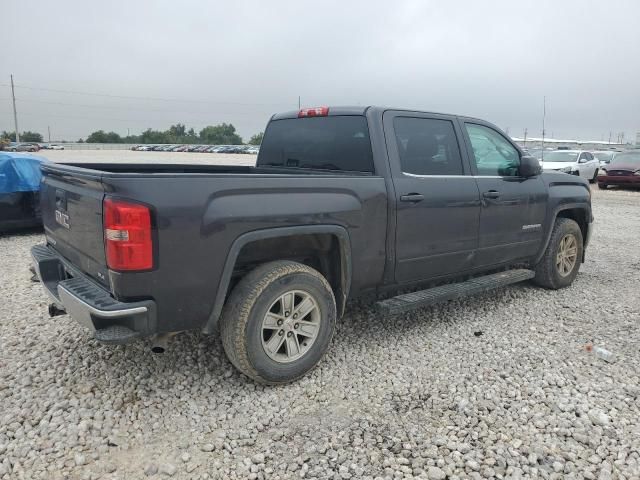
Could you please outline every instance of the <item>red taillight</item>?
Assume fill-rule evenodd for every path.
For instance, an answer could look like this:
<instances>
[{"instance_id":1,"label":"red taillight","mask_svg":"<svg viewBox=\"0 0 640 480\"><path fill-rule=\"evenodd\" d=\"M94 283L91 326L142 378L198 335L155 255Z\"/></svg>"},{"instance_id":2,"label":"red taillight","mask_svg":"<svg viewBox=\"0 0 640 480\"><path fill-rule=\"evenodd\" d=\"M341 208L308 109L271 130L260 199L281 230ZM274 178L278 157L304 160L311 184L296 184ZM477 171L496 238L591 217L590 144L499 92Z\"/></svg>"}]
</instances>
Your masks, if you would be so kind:
<instances>
[{"instance_id":1,"label":"red taillight","mask_svg":"<svg viewBox=\"0 0 640 480\"><path fill-rule=\"evenodd\" d=\"M329 111L329 107L317 107L314 108L301 109L298 114L298 118L309 117L323 116L327 116Z\"/></svg>"},{"instance_id":2,"label":"red taillight","mask_svg":"<svg viewBox=\"0 0 640 480\"><path fill-rule=\"evenodd\" d=\"M107 266L111 269L120 271L147 270L153 268L153 244L151 226L151 217L149 208L143 205L112 199L105 199L103 203L104 215L104 231Z\"/></svg>"}]
</instances>

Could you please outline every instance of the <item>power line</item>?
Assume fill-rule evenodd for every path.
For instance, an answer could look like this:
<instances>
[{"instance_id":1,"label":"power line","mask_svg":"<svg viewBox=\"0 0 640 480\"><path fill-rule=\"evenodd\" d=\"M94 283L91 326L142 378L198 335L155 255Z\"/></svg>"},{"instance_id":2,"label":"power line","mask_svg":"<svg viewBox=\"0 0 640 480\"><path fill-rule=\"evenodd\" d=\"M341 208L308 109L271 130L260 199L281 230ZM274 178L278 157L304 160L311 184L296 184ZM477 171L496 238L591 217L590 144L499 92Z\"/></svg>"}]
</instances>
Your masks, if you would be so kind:
<instances>
[{"instance_id":1,"label":"power line","mask_svg":"<svg viewBox=\"0 0 640 480\"><path fill-rule=\"evenodd\" d=\"M36 116L44 118L52 117L55 118L64 118L88 120L120 121L125 122L134 121L143 121L147 123L148 119L137 120L130 118L117 118L75 115L65 115L44 113L21 112L21 115ZM178 123L200 123L208 120L198 119L180 118L175 121ZM209 119L223 115L228 115L227 113L221 112L202 112L201 115L206 115ZM257 115L256 114L250 113L233 114L238 115L254 117ZM9 113L0 109L0 114ZM195 112L190 112L190 114L197 113ZM267 114L264 121L268 118Z\"/></svg>"},{"instance_id":2,"label":"power line","mask_svg":"<svg viewBox=\"0 0 640 480\"><path fill-rule=\"evenodd\" d=\"M286 105L288 102L276 103L252 103L238 102L222 101L206 100L182 99L155 97L151 97L97 93L77 91L45 88L41 87L35 87L23 85L13 85L17 88L40 91L78 95L125 99L134 99L152 101L174 102L183 103L196 103L223 104L249 106L279 106ZM0 86L6 87L10 86L7 84L0 84Z\"/></svg>"},{"instance_id":3,"label":"power line","mask_svg":"<svg viewBox=\"0 0 640 480\"><path fill-rule=\"evenodd\" d=\"M178 110L162 108L158 108L143 106L119 105L106 105L84 104L50 101L24 98L20 98L21 102L33 103L64 106L100 109L138 111L152 111L174 113L178 114L182 112L187 113L209 115L213 112L209 111L205 112L192 110ZM216 110L215 114L242 115L254 115L254 113L248 112L229 112ZM0 97L0 100L8 100L8 97Z\"/></svg>"}]
</instances>

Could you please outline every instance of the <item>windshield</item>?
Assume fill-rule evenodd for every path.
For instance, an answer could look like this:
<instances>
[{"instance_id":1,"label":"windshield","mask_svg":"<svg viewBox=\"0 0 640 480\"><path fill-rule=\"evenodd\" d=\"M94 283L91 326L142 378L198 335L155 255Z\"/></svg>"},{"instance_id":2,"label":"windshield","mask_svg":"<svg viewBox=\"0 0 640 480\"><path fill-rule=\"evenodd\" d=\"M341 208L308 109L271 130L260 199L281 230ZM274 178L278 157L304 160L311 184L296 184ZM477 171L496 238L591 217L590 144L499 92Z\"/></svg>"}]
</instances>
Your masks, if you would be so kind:
<instances>
[{"instance_id":1,"label":"windshield","mask_svg":"<svg viewBox=\"0 0 640 480\"><path fill-rule=\"evenodd\" d=\"M640 152L631 152L627 153L621 153L615 156L614 160L611 163L611 165L623 164L638 164L640 167Z\"/></svg>"},{"instance_id":2,"label":"windshield","mask_svg":"<svg viewBox=\"0 0 640 480\"><path fill-rule=\"evenodd\" d=\"M607 161L611 160L615 153L616 152L594 152L593 155L599 160L603 161Z\"/></svg>"},{"instance_id":3,"label":"windshield","mask_svg":"<svg viewBox=\"0 0 640 480\"><path fill-rule=\"evenodd\" d=\"M545 152L544 157L544 162L577 162L578 152L560 151L554 151L552 152Z\"/></svg>"}]
</instances>

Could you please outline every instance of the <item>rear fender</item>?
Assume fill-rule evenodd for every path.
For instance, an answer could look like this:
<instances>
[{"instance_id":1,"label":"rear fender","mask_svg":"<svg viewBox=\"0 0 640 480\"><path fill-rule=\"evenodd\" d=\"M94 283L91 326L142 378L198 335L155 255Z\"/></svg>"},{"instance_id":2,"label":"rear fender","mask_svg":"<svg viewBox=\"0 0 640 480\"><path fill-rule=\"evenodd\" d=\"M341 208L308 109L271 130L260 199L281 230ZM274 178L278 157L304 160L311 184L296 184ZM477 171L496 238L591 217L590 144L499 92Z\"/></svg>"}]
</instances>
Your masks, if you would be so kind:
<instances>
[{"instance_id":1,"label":"rear fender","mask_svg":"<svg viewBox=\"0 0 640 480\"><path fill-rule=\"evenodd\" d=\"M313 225L309 226L301 226L287 227L259 230L245 233L236 239L232 245L228 254L215 298L215 302L211 313L202 330L206 335L214 332L222 311L238 256L245 245L260 240L297 235L328 234L334 235L338 239L340 247L341 264L339 296L336 300L339 315L343 312L348 297L351 280L351 249L349 236L346 228L336 225Z\"/></svg>"}]
</instances>

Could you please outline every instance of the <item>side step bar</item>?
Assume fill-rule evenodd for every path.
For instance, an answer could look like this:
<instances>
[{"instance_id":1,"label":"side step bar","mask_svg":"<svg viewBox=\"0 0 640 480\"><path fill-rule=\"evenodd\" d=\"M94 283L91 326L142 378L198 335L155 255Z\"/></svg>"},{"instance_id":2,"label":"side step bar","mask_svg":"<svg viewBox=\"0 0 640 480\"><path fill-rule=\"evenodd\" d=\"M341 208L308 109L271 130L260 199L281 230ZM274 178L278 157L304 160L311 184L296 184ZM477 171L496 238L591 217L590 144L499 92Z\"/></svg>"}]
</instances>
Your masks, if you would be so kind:
<instances>
[{"instance_id":1,"label":"side step bar","mask_svg":"<svg viewBox=\"0 0 640 480\"><path fill-rule=\"evenodd\" d=\"M376 306L378 311L387 314L396 314L446 301L454 300L481 293L533 278L535 274L532 270L524 269L515 269L475 278L460 283L448 284L416 292L401 295L377 302Z\"/></svg>"}]
</instances>

